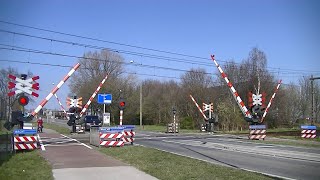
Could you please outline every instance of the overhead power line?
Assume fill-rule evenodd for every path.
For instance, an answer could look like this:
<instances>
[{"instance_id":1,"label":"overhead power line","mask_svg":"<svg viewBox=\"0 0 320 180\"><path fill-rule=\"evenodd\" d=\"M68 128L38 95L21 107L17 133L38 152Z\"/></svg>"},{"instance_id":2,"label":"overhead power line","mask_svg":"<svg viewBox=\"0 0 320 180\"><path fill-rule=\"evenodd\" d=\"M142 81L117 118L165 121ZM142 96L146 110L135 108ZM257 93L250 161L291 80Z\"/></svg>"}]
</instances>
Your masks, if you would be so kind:
<instances>
[{"instance_id":1,"label":"overhead power line","mask_svg":"<svg viewBox=\"0 0 320 180\"><path fill-rule=\"evenodd\" d=\"M67 54L57 53L53 53L48 51L44 51L40 50L27 48L18 46L14 46L5 44L0 44L2 46L6 46L4 47L0 47L0 49L13 51L17 51L31 53L42 54L55 56L59 56L71 58L84 59L102 61L107 61L111 62L120 63L126 65L136 66L145 68L154 69L158 69L175 71L182 72L189 72L190 70L176 68L166 67L151 65L146 65L141 63L137 63L121 62L112 60L108 60L96 58L92 58L80 56L73 55ZM269 73L276 74L291 74L295 75L298 73L294 72L285 72L273 71L269 71ZM211 75L215 75L215 73L205 73L203 74ZM303 75L305 75L308 73L304 72L299 74Z\"/></svg>"},{"instance_id":2,"label":"overhead power line","mask_svg":"<svg viewBox=\"0 0 320 180\"><path fill-rule=\"evenodd\" d=\"M28 60L26 61L16 60L0 59L0 62L7 62L23 64L28 64L44 66L56 67L65 68L71 68L74 66L70 65L64 65L58 64L44 63L36 62ZM181 77L169 76L162 75L156 74L149 74L137 72L123 71L123 73L127 74L136 75L147 76L151 77L166 78L173 79L177 79L181 80L182 79ZM80 65L79 69L84 69L91 70L92 68L81 67ZM287 77L291 77L293 76L289 76ZM290 84L286 84L284 85L288 85Z\"/></svg>"},{"instance_id":3,"label":"overhead power line","mask_svg":"<svg viewBox=\"0 0 320 180\"><path fill-rule=\"evenodd\" d=\"M102 50L106 49L110 51L119 53L124 54L132 55L142 57L146 57L150 58L157 59L172 61L186 63L190 64L205 65L211 65L210 61L206 62L197 61L188 59L171 57L145 53L130 51L105 47L88 44L81 43L69 41L62 40L44 37L42 36L38 36L22 33L4 30L0 28L0 32L9 33L11 34L23 36L33 38L50 41L53 42L61 43L76 46L80 46L82 47L95 49ZM226 61L220 61L223 62L228 62ZM206 59L209 60L211 59Z\"/></svg>"},{"instance_id":4,"label":"overhead power line","mask_svg":"<svg viewBox=\"0 0 320 180\"><path fill-rule=\"evenodd\" d=\"M2 46L7 46L5 47L0 47L0 49L6 50L17 51L23 52L40 54L56 56L60 56L70 58L87 59L101 61L107 61L111 62L120 63L126 65L136 66L144 68L155 69L159 69L173 71L186 72L190 72L190 70L181 69L165 67L158 66L152 65L146 65L139 63L134 63L134 64L127 62L122 62L111 60L100 59L96 58L92 58L80 56L65 54L58 53L54 53L46 51L39 50L27 48L16 46L9 45L5 44L0 44ZM269 73L276 74L293 74L289 76L292 77L294 76L292 75L297 75L297 73L281 72L281 73L278 71L271 72L273 71L269 71ZM206 74L212 76L217 75L214 73L203 73L201 74ZM306 73L299 73L302 75L306 75ZM280 76L283 77L285 76Z\"/></svg>"},{"instance_id":5,"label":"overhead power line","mask_svg":"<svg viewBox=\"0 0 320 180\"><path fill-rule=\"evenodd\" d=\"M14 51L26 52L31 53L42 54L49 55L66 57L71 58L83 59L101 61L105 61L117 63L126 65L137 66L145 68L156 69L168 70L184 72L189 72L190 70L181 69L166 67L151 65L147 65L139 63L138 65L137 63L133 64L128 62L121 62L113 60L108 60L96 58L92 58L81 56L72 55L59 53L54 53L46 51L39 50L26 48L17 46L6 45L4 44L0 44L0 45L4 46L8 46L6 47L0 47L0 49ZM213 75L215 74L209 73L202 73L205 74L209 75Z\"/></svg>"},{"instance_id":6,"label":"overhead power line","mask_svg":"<svg viewBox=\"0 0 320 180\"><path fill-rule=\"evenodd\" d=\"M161 56L157 55L138 52L122 50L119 50L111 48L92 45L79 43L75 42L59 40L55 39L37 36L21 33L4 30L0 30L4 32L20 35L47 40L63 43L91 48L98 49L107 49L111 51L125 54L138 56L152 58L165 60L172 61L190 63L200 65L212 65L209 63L202 62L200 61L188 60L180 58L171 57L165 56ZM89 37L83 36L67 33L55 31L50 30L31 26L14 23L0 20L0 23L10 24L11 25L28 28L43 31L67 36L74 37L101 42L113 44L130 47L134 47L134 48L147 50L169 54L198 59L210 60L210 58L201 57L179 53L167 51L160 50L156 49L137 46L128 44L115 42ZM271 69L275 70L299 72L305 72L306 70L291 69L271 67L267 67L267 69ZM312 71L308 70L308 72L313 73L320 73L320 71ZM219 60L219 62L223 62L228 63L230 62ZM242 64L240 63L234 63L237 64Z\"/></svg>"},{"instance_id":7,"label":"overhead power line","mask_svg":"<svg viewBox=\"0 0 320 180\"><path fill-rule=\"evenodd\" d=\"M78 38L90 40L107 43L124 46L134 48L146 50L163 53L174 55L176 55L193 58L201 59L205 59L207 60L208 58L201 57L190 55L179 53L167 51L150 48L143 47L139 46L122 43L111 41L104 40L96 38L89 37L78 35L67 33L56 31L36 27L32 26L25 25L9 22L0 20L1 23L3 23L21 27L38 30L52 33L69 36Z\"/></svg>"},{"instance_id":8,"label":"overhead power line","mask_svg":"<svg viewBox=\"0 0 320 180\"><path fill-rule=\"evenodd\" d=\"M0 59L0 62L8 62L24 64L40 65L43 66L59 67L64 68L71 68L74 66L70 65L53 64L47 63L34 62L26 61L12 60ZM180 79L182 78L171 76L165 76L153 74L140 73L125 71L123 71L123 73L135 75L149 76L154 77L166 78L175 79ZM92 68L79 67L79 69L84 69L91 70Z\"/></svg>"}]
</instances>

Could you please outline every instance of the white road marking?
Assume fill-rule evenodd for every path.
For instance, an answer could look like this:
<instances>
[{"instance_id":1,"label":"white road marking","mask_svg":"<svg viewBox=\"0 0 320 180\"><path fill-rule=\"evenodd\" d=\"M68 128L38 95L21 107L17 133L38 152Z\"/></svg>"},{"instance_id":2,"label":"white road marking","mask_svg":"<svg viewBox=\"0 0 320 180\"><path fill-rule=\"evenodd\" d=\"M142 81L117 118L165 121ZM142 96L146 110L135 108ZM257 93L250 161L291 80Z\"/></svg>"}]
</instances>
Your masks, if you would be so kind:
<instances>
[{"instance_id":1,"label":"white road marking","mask_svg":"<svg viewBox=\"0 0 320 180\"><path fill-rule=\"evenodd\" d=\"M38 135L38 139L40 143L41 150L44 151L46 150L40 137L38 133L37 137Z\"/></svg>"},{"instance_id":2,"label":"white road marking","mask_svg":"<svg viewBox=\"0 0 320 180\"><path fill-rule=\"evenodd\" d=\"M153 149L157 149L157 150L173 154L181 156L186 157L193 159L199 160L202 161L212 164L215 164L211 162L210 161L198 158L193 157L191 156L185 155L178 153L172 152L157 148L152 147ZM282 176L275 175L267 173L265 173L257 171L247 169L243 168L239 168L239 169L247 171L252 172L263 174L269 176L283 179L290 180L296 180L294 179ZM148 147L147 146L141 145L137 143L134 144L142 146L144 147Z\"/></svg>"},{"instance_id":3,"label":"white road marking","mask_svg":"<svg viewBox=\"0 0 320 180\"><path fill-rule=\"evenodd\" d=\"M66 137L77 142L82 145L90 149L94 149L86 144L82 143L79 141L75 139L74 139L62 134L60 134L61 136Z\"/></svg>"},{"instance_id":4,"label":"white road marking","mask_svg":"<svg viewBox=\"0 0 320 180\"><path fill-rule=\"evenodd\" d=\"M295 151L291 151L287 150L285 151L275 150L277 149L272 150L271 148L267 148L267 150L257 147L249 147L238 145L229 145L220 143L206 142L204 145L202 141L186 140L179 140L174 141L170 140L161 140L164 142L180 144L192 146L198 146L226 151L232 151L249 154L253 154L271 157L274 157L287 159L291 159L299 161L304 161L308 162L313 161L317 163L319 163L320 162L320 158L319 154L311 153L305 153Z\"/></svg>"}]
</instances>

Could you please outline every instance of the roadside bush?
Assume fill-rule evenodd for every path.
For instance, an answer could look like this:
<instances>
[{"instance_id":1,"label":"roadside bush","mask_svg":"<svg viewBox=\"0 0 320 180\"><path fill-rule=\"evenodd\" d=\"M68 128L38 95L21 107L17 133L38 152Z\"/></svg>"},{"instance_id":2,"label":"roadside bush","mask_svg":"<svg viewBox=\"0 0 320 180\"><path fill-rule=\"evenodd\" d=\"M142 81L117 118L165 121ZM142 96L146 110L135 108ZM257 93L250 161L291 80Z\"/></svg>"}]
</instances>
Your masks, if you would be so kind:
<instances>
[{"instance_id":1,"label":"roadside bush","mask_svg":"<svg viewBox=\"0 0 320 180\"><path fill-rule=\"evenodd\" d=\"M180 123L180 128L183 129L193 129L194 127L194 125L192 117L188 116L186 117L184 117Z\"/></svg>"}]
</instances>

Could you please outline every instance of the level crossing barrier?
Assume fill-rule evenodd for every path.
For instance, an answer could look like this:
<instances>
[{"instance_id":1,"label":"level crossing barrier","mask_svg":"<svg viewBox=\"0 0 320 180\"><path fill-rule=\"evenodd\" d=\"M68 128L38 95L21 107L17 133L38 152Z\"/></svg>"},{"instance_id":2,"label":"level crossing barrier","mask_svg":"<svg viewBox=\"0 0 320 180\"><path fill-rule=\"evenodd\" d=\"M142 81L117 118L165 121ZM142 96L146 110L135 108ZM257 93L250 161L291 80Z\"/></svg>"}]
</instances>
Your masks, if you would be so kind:
<instances>
[{"instance_id":1,"label":"level crossing barrier","mask_svg":"<svg viewBox=\"0 0 320 180\"><path fill-rule=\"evenodd\" d=\"M266 125L250 125L249 128L249 134L248 138L251 140L258 140L262 139L264 140L266 136Z\"/></svg>"},{"instance_id":2,"label":"level crossing barrier","mask_svg":"<svg viewBox=\"0 0 320 180\"><path fill-rule=\"evenodd\" d=\"M37 130L35 129L17 129L13 131L13 138L14 146L14 150L33 150L38 148L38 143Z\"/></svg>"},{"instance_id":3,"label":"level crossing barrier","mask_svg":"<svg viewBox=\"0 0 320 180\"><path fill-rule=\"evenodd\" d=\"M135 133L134 131L135 127L134 125L122 125L118 127L122 127L124 128L122 141L125 143L131 143L129 144L133 145Z\"/></svg>"},{"instance_id":4,"label":"level crossing barrier","mask_svg":"<svg viewBox=\"0 0 320 180\"><path fill-rule=\"evenodd\" d=\"M316 126L310 126L302 125L301 128L301 137L304 138L316 138L316 128L317 130Z\"/></svg>"},{"instance_id":5,"label":"level crossing barrier","mask_svg":"<svg viewBox=\"0 0 320 180\"><path fill-rule=\"evenodd\" d=\"M178 133L179 131L179 123L174 123L176 124L172 123L168 123L167 126L167 133Z\"/></svg>"},{"instance_id":6,"label":"level crossing barrier","mask_svg":"<svg viewBox=\"0 0 320 180\"><path fill-rule=\"evenodd\" d=\"M100 127L99 134L100 142L100 146L111 147L116 147L116 146L120 147L124 146L124 143L123 139L124 135L124 128L122 127L102 127L101 129Z\"/></svg>"}]
</instances>

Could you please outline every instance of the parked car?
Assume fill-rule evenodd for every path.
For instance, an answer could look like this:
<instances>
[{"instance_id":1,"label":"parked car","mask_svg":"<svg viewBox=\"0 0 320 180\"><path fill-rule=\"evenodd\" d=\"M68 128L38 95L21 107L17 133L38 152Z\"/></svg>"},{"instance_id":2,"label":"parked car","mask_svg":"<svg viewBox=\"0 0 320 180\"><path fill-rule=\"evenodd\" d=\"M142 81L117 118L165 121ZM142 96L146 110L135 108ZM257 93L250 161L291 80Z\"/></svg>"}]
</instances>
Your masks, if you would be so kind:
<instances>
[{"instance_id":1,"label":"parked car","mask_svg":"<svg viewBox=\"0 0 320 180\"><path fill-rule=\"evenodd\" d=\"M84 124L85 130L90 130L90 127L94 126L97 127L98 125L98 127L102 125L102 123L98 116L90 115L85 115L83 121L84 119Z\"/></svg>"}]
</instances>

